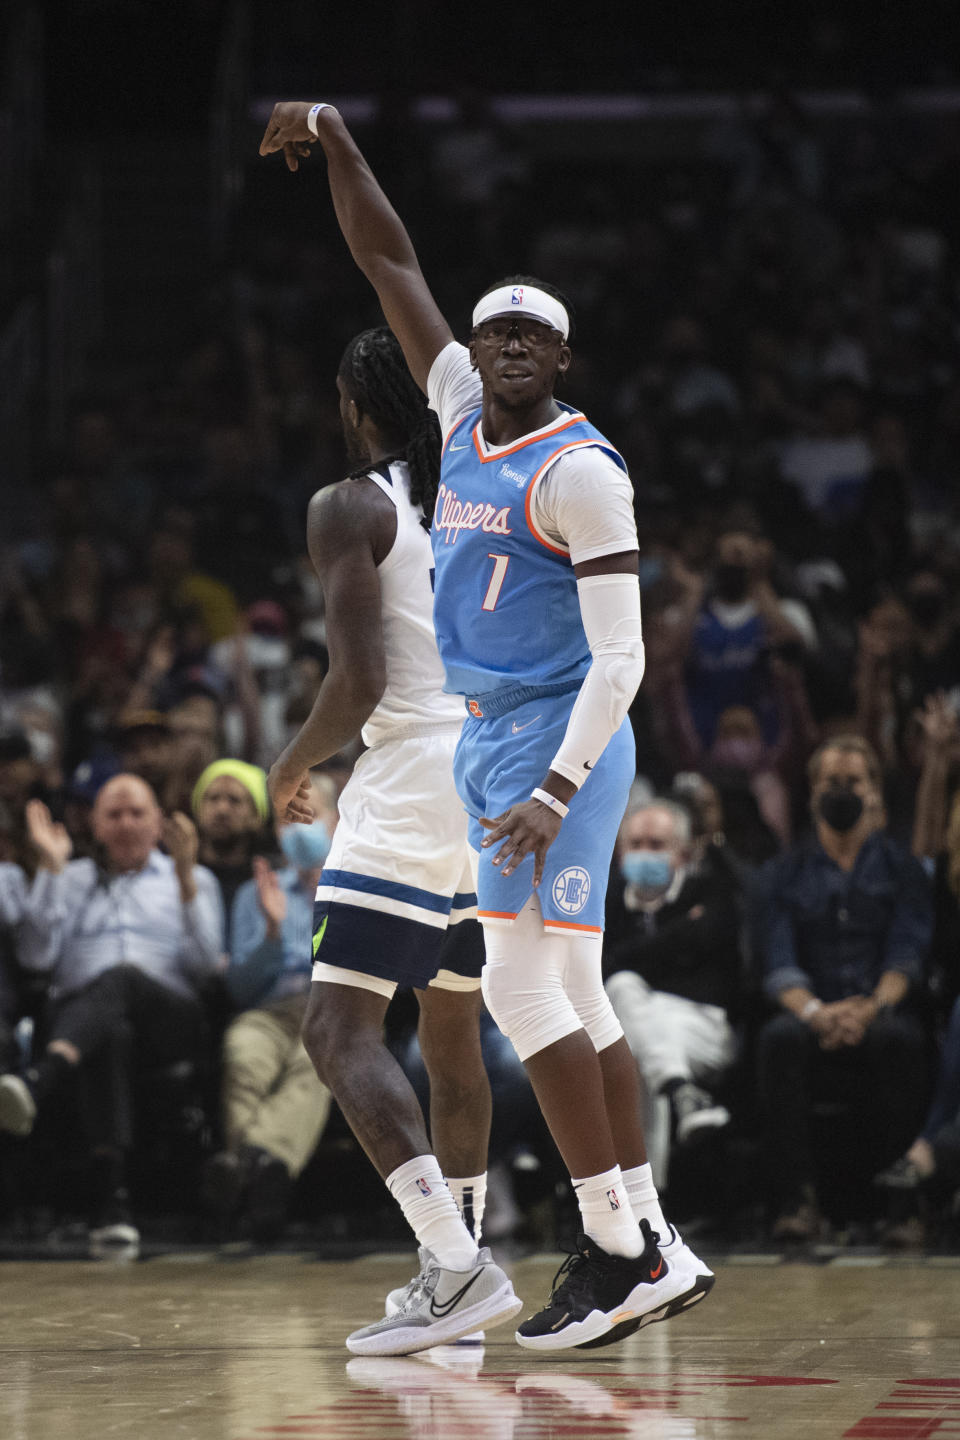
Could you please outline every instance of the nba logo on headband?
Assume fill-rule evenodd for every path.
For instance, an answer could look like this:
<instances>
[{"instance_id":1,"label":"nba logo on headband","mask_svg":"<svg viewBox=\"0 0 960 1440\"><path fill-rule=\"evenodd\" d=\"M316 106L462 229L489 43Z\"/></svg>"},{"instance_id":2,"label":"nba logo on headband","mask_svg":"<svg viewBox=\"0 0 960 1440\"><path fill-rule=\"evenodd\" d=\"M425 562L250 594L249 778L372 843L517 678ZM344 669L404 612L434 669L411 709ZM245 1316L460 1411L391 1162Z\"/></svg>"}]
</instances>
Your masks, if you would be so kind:
<instances>
[{"instance_id":1,"label":"nba logo on headband","mask_svg":"<svg viewBox=\"0 0 960 1440\"><path fill-rule=\"evenodd\" d=\"M514 287L511 298L511 304L522 306L523 302L523 287Z\"/></svg>"}]
</instances>

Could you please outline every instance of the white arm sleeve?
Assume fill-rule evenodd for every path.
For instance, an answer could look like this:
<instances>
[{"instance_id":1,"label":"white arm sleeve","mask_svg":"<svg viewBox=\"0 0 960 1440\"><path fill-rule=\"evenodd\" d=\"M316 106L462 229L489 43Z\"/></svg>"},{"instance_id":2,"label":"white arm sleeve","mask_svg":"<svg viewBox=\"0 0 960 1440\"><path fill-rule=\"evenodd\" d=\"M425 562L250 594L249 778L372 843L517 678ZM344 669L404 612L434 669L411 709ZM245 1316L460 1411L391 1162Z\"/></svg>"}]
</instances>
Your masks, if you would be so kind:
<instances>
[{"instance_id":1,"label":"white arm sleeve","mask_svg":"<svg viewBox=\"0 0 960 1440\"><path fill-rule=\"evenodd\" d=\"M642 679L645 668L638 577L627 574L602 574L577 580L582 620L593 659L570 716L564 738L550 768L580 787L625 717Z\"/></svg>"}]
</instances>

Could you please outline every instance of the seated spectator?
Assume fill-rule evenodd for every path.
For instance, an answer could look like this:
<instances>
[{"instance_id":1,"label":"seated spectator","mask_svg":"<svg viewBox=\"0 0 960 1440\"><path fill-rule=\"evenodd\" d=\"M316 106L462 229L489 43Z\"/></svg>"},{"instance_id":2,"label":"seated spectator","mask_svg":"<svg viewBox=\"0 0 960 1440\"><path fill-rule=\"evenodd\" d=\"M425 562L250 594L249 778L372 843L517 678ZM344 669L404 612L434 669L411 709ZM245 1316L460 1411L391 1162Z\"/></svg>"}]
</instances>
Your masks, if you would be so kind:
<instances>
[{"instance_id":1,"label":"seated spectator","mask_svg":"<svg viewBox=\"0 0 960 1440\"><path fill-rule=\"evenodd\" d=\"M817 1168L812 1136L813 1107L818 1099L849 1099L857 1106L859 1140L868 1148L862 1180L907 1142L920 1113L925 1075L925 1039L922 1025L907 1003L921 980L931 936L932 908L928 883L919 862L885 833L879 758L871 746L857 735L838 735L823 743L810 760L809 775L815 834L809 842L770 862L763 872L758 929L763 956L766 994L781 1012L765 1023L758 1038L758 1084L776 1212L774 1238L801 1241L815 1238L822 1226L816 1190Z\"/></svg>"},{"instance_id":2,"label":"seated spectator","mask_svg":"<svg viewBox=\"0 0 960 1440\"><path fill-rule=\"evenodd\" d=\"M934 1094L920 1133L899 1160L875 1177L877 1185L892 1190L905 1190L917 1194L920 1189L953 1191L960 1188L960 998L954 1005L943 1042Z\"/></svg>"},{"instance_id":3,"label":"seated spectator","mask_svg":"<svg viewBox=\"0 0 960 1440\"><path fill-rule=\"evenodd\" d=\"M332 782L318 776L313 782L314 823L278 826L278 838L286 863L275 871L264 856L253 857L253 877L240 887L233 902L230 959L225 981L232 1000L242 1012L228 1025L223 1044L222 1102L225 1149L212 1157L204 1170L203 1202L223 1220L234 1220L256 1240L274 1240L284 1226L292 1186L311 1158L329 1115L330 1094L319 1080L299 1038L311 983L313 900L336 820Z\"/></svg>"},{"instance_id":4,"label":"seated spectator","mask_svg":"<svg viewBox=\"0 0 960 1440\"><path fill-rule=\"evenodd\" d=\"M265 772L260 768L232 758L213 761L202 771L193 790L192 809L199 835L199 859L216 877L219 882L228 923L232 923L234 901L240 887L251 879L253 857L264 845L269 809ZM231 948L229 932L226 947Z\"/></svg>"},{"instance_id":5,"label":"seated spectator","mask_svg":"<svg viewBox=\"0 0 960 1440\"><path fill-rule=\"evenodd\" d=\"M610 885L604 941L604 963L609 997L643 1076L649 1097L646 1131L648 1153L658 1185L665 1184L671 1125L676 1143L683 1146L728 1123L730 1114L709 1093L735 1058L735 1040L728 1016L735 1003L740 969L738 888L731 869L693 864L691 817L686 809L671 800L657 799L631 810L623 824L617 849L622 883Z\"/></svg>"},{"instance_id":6,"label":"seated spectator","mask_svg":"<svg viewBox=\"0 0 960 1440\"><path fill-rule=\"evenodd\" d=\"M219 962L223 928L222 906L215 877L196 863L197 835L191 820L178 813L165 822L153 792L138 776L118 775L104 784L94 804L93 825L99 856L71 861L72 843L64 826L53 822L46 806L35 800L27 807L27 825L40 863L24 907L19 955L24 968L53 975L52 1008L45 1025L45 1050L22 1077L9 1072L0 1078L0 1128L20 1137L30 1134L39 1110L50 1108L79 1080L86 1104L98 1212L89 1238L96 1253L115 1245L134 1248L140 1239L130 1214L126 1181L127 1157L133 1143L133 1084L137 1072L203 1059L206 1043L201 986ZM158 849L162 835L168 854Z\"/></svg>"}]
</instances>

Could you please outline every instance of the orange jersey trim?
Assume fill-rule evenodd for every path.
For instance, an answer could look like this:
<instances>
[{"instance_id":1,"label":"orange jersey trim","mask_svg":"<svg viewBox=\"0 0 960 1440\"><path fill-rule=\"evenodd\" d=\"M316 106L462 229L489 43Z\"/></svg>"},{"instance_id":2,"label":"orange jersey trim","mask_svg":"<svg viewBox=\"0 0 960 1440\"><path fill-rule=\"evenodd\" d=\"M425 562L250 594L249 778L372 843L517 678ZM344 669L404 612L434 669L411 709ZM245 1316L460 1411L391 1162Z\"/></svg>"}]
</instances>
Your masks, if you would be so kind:
<instances>
[{"instance_id":1,"label":"orange jersey trim","mask_svg":"<svg viewBox=\"0 0 960 1440\"><path fill-rule=\"evenodd\" d=\"M551 920L543 920L544 928L555 929L570 930L599 935L603 935L603 928L598 926L593 926L574 923Z\"/></svg>"},{"instance_id":2,"label":"orange jersey trim","mask_svg":"<svg viewBox=\"0 0 960 1440\"><path fill-rule=\"evenodd\" d=\"M505 449L497 449L495 454L487 455L483 452L480 442L480 422L474 427L473 436L475 448L479 459L483 464L492 463L513 454L531 444L561 433L571 426L585 420L583 413L579 412L570 416L565 423L544 433L537 432L522 438L513 445Z\"/></svg>"},{"instance_id":3,"label":"orange jersey trim","mask_svg":"<svg viewBox=\"0 0 960 1440\"><path fill-rule=\"evenodd\" d=\"M567 558L570 550L559 547L550 541L537 530L532 521L532 498L535 487L546 470L558 460L563 454L571 452L575 449L590 446L601 449L610 454L612 447L603 447L595 437L571 442L560 447L550 455L533 476L527 488L524 505L525 518L529 531L538 542L552 553Z\"/></svg>"}]
</instances>

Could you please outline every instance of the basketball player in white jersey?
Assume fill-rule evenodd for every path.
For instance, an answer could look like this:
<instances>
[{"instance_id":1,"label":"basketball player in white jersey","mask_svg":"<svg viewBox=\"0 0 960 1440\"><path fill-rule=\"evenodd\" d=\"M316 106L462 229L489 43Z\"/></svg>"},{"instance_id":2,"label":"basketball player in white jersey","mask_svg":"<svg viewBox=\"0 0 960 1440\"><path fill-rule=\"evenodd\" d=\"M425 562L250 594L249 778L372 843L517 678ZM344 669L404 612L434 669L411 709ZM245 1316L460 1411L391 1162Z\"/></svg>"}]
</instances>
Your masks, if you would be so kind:
<instances>
[{"instance_id":1,"label":"basketball player in white jersey","mask_svg":"<svg viewBox=\"0 0 960 1440\"><path fill-rule=\"evenodd\" d=\"M584 1230L545 1307L517 1327L518 1343L540 1351L605 1344L702 1301L715 1279L663 1217L644 1146L637 1068L601 983L600 948L606 875L636 760L627 712L644 671L633 494L621 456L581 413L555 399L556 380L570 367L572 319L565 297L532 277L512 276L491 286L476 302L468 347L457 343L426 282L408 235L336 110L325 103L285 102L275 106L259 149L263 156L282 149L291 171L316 141L322 146L337 220L355 261L374 288L415 380L438 413L445 438L440 497L433 521L436 631L448 689L464 696L468 711L454 765L459 790L470 815L470 838L480 853L477 890L486 951L482 990L489 1010L518 1051L576 1192Z\"/></svg>"},{"instance_id":2,"label":"basketball player in white jersey","mask_svg":"<svg viewBox=\"0 0 960 1440\"><path fill-rule=\"evenodd\" d=\"M514 1316L522 1304L486 1249L478 1251L491 1105L479 1040L480 981L483 953L467 844L467 820L452 778L453 753L463 721L462 701L442 693L443 674L432 625L432 556L426 516L433 512L439 469L439 428L408 373L397 339L383 326L356 336L344 354L337 381L348 454L361 465L349 478L314 495L308 511L308 548L324 593L330 667L306 722L275 763L267 780L277 815L290 819L309 819L307 772L361 732L367 746L340 798L340 819L318 888L314 914L314 972L303 1035L306 1049L361 1145L399 1203L421 1246L421 1273L403 1292L393 1292L385 1319L349 1335L347 1347L359 1355L405 1354L457 1339ZM420 1003L420 1041L430 1080L433 1153L413 1089L382 1039L384 1014L398 984L414 986Z\"/></svg>"}]
</instances>

